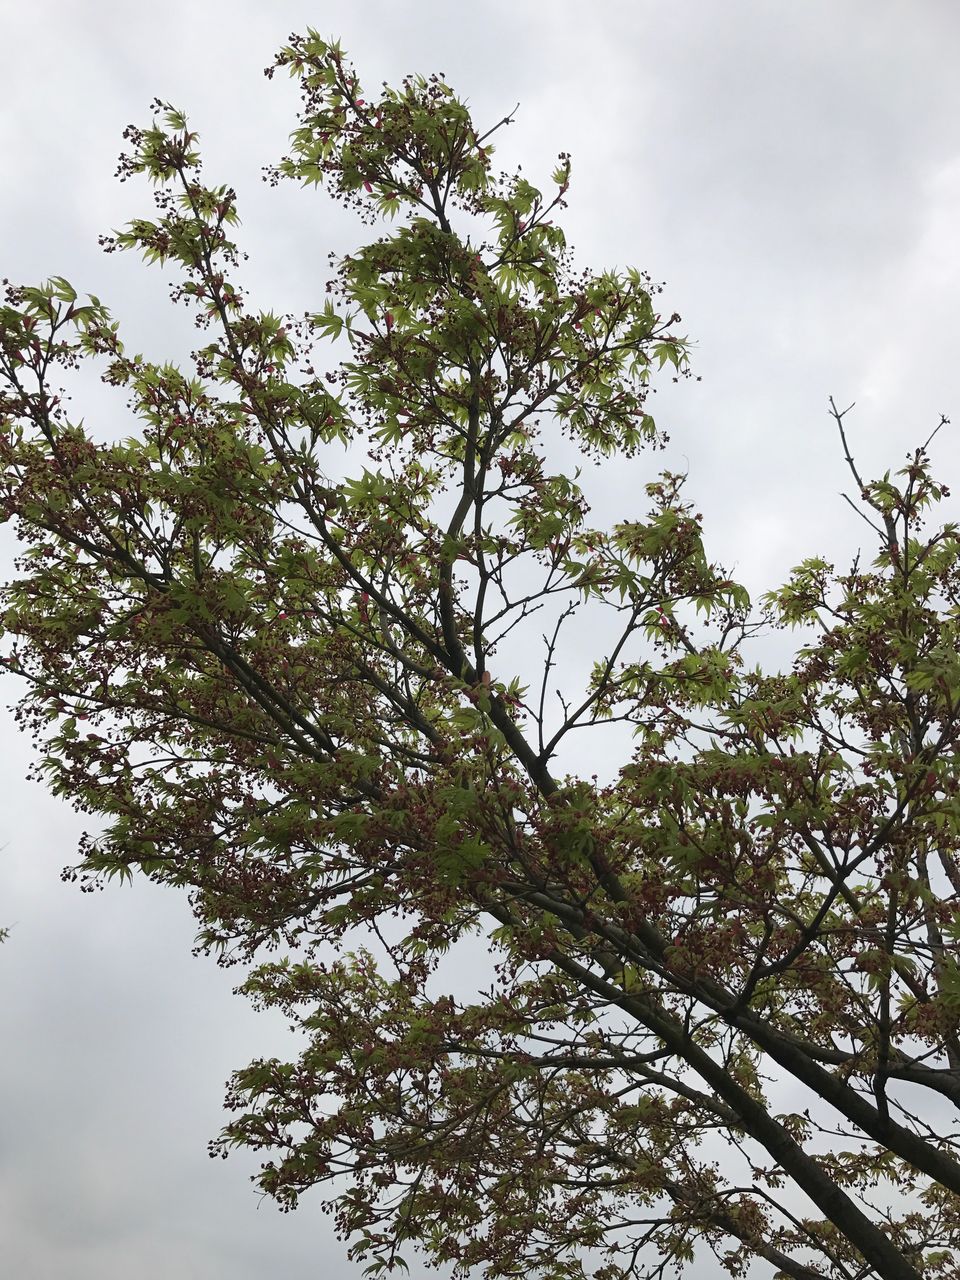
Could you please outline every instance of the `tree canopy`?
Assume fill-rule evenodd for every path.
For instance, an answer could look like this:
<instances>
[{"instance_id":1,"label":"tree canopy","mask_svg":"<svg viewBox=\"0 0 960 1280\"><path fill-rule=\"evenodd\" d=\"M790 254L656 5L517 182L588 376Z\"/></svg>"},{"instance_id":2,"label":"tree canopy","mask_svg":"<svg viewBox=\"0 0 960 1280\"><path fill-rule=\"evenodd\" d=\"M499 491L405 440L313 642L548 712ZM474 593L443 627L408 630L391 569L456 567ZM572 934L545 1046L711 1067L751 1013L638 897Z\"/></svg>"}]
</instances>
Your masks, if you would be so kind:
<instances>
[{"instance_id":1,"label":"tree canopy","mask_svg":"<svg viewBox=\"0 0 960 1280\"><path fill-rule=\"evenodd\" d=\"M709 555L681 474L652 472L643 500L616 523L594 514L573 459L623 459L665 442L645 403L654 374L686 375L688 347L644 272L577 270L558 224L571 174L563 153L545 191L492 167L494 128L482 131L442 77L413 77L368 99L339 47L310 31L281 50L273 67L299 78L304 102L289 154L269 175L324 187L382 233L339 261L317 310L297 318L254 310L244 293L234 190L204 183L196 135L181 112L159 101L149 128L129 127L120 176L146 175L157 207L103 243L177 268L172 298L192 308L202 335L188 369L128 352L106 305L62 279L7 287L0 315L0 505L24 544L17 577L3 590L4 667L24 683L18 718L38 740L38 772L95 822L69 875L87 889L137 872L190 893L202 948L251 967L241 987L258 1005L280 1007L303 1034L298 1058L257 1061L236 1073L215 1155L243 1145L265 1153L257 1183L284 1207L328 1181L338 1228L373 1273L404 1264L407 1244L465 1276L660 1277L713 1251L732 1275L864 1278L960 1277L960 1138L950 1129L960 1097L960 890L958 772L960 545L956 525L930 519L948 491L931 473L926 444L879 482L860 478L842 411L830 403L872 550L846 570L813 555L757 604ZM94 433L71 415L60 383L89 361L125 401L131 435ZM750 662L750 640L769 627L800 628L795 662L772 674ZM485 988L466 999L449 991L452 947L490 958ZM593 647L584 679L566 657L568 637Z\"/></svg>"}]
</instances>

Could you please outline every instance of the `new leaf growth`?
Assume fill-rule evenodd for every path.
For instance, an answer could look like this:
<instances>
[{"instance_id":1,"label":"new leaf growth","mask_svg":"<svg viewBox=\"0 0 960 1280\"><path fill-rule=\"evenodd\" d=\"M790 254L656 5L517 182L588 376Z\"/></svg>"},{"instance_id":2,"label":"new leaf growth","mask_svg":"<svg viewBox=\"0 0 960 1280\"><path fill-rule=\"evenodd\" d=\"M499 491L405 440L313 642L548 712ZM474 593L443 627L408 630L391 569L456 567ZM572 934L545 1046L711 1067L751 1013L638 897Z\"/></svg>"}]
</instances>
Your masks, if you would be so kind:
<instances>
[{"instance_id":1,"label":"new leaf growth","mask_svg":"<svg viewBox=\"0 0 960 1280\"><path fill-rule=\"evenodd\" d=\"M128 352L105 304L55 277L39 287L8 286L0 318L2 506L24 543L18 576L3 593L4 665L24 683L19 720L38 739L39 769L53 790L96 819L71 875L86 888L137 872L190 892L202 943L227 962L257 960L243 987L258 1004L281 1007L304 1033L299 1058L259 1061L235 1075L219 1152L245 1145L265 1152L259 1184L287 1208L314 1185L336 1179L336 1224L372 1272L400 1265L407 1243L465 1276L654 1277L711 1249L730 1272L896 1280L958 1276L960 1147L946 1116L960 1101L957 830L960 570L956 527L923 525L944 491L919 448L899 474L865 484L846 450L876 558L845 573L811 557L759 609L707 554L680 476L664 471L618 524L592 514L576 458L628 459L662 440L645 404L652 370L687 371L687 350L644 273L576 270L559 226L571 173L564 154L545 191L491 166L497 126L484 132L441 77L413 78L368 97L339 48L308 32L277 56L304 92L291 152L270 176L323 186L368 222L390 219L376 239L339 261L328 293L301 318L256 311L242 286L234 190L204 182L196 136L181 113L160 103L149 129L130 128L122 176L146 175L158 207L104 243L177 268L174 297L194 308L202 340L187 369ZM57 379L90 362L126 400L122 431L94 431L70 416ZM791 670L767 675L744 659L754 630L799 624L803 642ZM478 935L491 962L484 992L454 997L444 953ZM567 637L595 646L582 681ZM596 779L576 771L582 758L603 760Z\"/></svg>"}]
</instances>

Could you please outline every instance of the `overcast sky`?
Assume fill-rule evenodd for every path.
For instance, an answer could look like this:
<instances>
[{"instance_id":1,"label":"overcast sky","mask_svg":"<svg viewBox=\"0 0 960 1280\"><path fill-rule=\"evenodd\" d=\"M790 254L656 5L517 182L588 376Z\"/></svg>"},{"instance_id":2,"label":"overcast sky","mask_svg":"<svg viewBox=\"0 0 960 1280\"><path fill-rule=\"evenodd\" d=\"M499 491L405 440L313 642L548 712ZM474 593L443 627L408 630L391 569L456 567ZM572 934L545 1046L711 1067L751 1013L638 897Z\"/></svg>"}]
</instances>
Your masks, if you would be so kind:
<instances>
[{"instance_id":1,"label":"overcast sky","mask_svg":"<svg viewBox=\"0 0 960 1280\"><path fill-rule=\"evenodd\" d=\"M790 5L763 0L485 2L177 0L0 1L0 275L25 282L60 273L113 306L129 346L161 360L184 349L183 321L166 304L165 272L98 251L96 236L151 208L145 187L112 178L125 124L145 121L154 95L183 107L202 136L207 178L236 186L255 301L278 311L317 305L329 249L345 250L368 234L318 193L262 185L259 168L282 154L298 98L288 80L265 81L261 70L292 29L339 35L367 85L439 69L487 124L521 104L498 157L545 181L560 149L575 163L565 225L583 266L637 265L667 283L666 307L681 311L701 383L665 384L652 408L673 439L665 463L690 473L689 490L705 514L708 546L756 592L774 586L793 562L818 552L848 561L864 529L838 496L847 479L826 412L828 395L857 404L851 431L865 473L897 465L946 412L958 425L939 436L935 455L945 479L958 481L960 289L960 7L952 0L808 0ZM230 994L238 977L189 954L194 930L186 900L143 883L89 897L58 881L82 825L72 812L23 779L31 754L7 713L1 729L6 793L0 816L0 922L14 926L0 960L0 1256L8 1273L29 1280L251 1280L354 1276L314 1199L288 1217L256 1199L243 1158L209 1162L204 1145L219 1130L224 1079L255 1055L285 1052L284 1029ZM78 410L94 434L123 434L122 405L93 384ZM604 482L611 515L639 515L637 469L621 469Z\"/></svg>"}]
</instances>

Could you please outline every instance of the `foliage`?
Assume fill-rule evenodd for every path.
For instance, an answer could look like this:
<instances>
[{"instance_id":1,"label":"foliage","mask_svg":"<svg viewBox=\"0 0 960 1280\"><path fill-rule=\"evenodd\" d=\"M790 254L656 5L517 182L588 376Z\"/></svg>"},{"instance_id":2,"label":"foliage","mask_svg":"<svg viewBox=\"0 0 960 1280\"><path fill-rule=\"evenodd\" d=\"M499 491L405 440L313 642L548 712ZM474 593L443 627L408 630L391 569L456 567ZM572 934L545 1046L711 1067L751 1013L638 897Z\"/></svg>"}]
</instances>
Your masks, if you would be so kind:
<instances>
[{"instance_id":1,"label":"foliage","mask_svg":"<svg viewBox=\"0 0 960 1280\"><path fill-rule=\"evenodd\" d=\"M412 78L368 101L339 49L311 32L282 49L275 63L299 79L305 102L289 155L271 175L325 186L366 220L396 220L379 238L341 260L322 307L299 320L252 310L241 288L234 191L202 182L196 136L181 113L161 103L150 129L130 128L122 175L146 174L159 209L104 242L179 268L174 298L194 307L203 336L189 371L127 352L106 306L56 277L37 287L8 286L0 321L3 509L25 543L18 576L4 591L5 666L27 683L19 712L52 790L101 820L72 872L86 888L136 871L191 892L203 945L228 962L258 958L242 989L300 1025L305 1046L296 1061L260 1060L235 1076L219 1152L243 1145L266 1152L258 1182L286 1208L313 1186L337 1178L336 1223L372 1273L398 1265L408 1242L437 1262L493 1276L659 1276L709 1247L735 1276L758 1258L783 1277L958 1277L960 1146L943 1115L960 1101L958 766L960 566L956 525L925 530L924 519L945 495L921 447L898 474L866 484L846 453L877 557L844 573L812 557L758 608L707 554L681 477L666 471L646 487L647 514L596 524L570 456L627 458L662 440L645 404L651 370L687 371L687 348L658 309L658 289L640 271L575 272L559 225L571 168L562 154L548 193L491 167L492 144L442 78ZM54 379L96 361L138 424L128 440L96 440L69 413ZM767 675L744 657L752 633L769 624L803 628L793 669ZM455 943L491 957L490 988L468 1001L449 994L443 956ZM572 742L593 753L606 724L635 734L605 782L571 770ZM589 680L556 682L565 640L582 615L597 653ZM339 340L344 359L324 372L324 341Z\"/></svg>"}]
</instances>

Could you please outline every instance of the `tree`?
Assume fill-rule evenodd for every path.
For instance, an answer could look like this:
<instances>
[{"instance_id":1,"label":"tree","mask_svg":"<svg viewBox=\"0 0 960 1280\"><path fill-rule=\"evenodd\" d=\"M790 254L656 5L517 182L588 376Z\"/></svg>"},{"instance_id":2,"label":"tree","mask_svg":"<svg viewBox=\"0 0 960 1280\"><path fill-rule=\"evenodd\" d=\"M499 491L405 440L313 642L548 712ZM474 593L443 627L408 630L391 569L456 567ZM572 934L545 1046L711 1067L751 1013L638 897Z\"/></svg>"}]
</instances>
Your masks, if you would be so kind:
<instances>
[{"instance_id":1,"label":"tree","mask_svg":"<svg viewBox=\"0 0 960 1280\"><path fill-rule=\"evenodd\" d=\"M847 443L845 411L832 410L877 557L844 573L810 558L758 606L708 555L681 476L665 471L646 487L647 514L598 525L566 456L627 458L663 440L644 403L654 367L687 373L687 347L658 306L659 289L640 271L575 272L558 225L571 165L561 154L550 195L490 167L493 129L481 134L442 77L412 78L368 101L339 48L309 31L276 57L303 85L304 110L275 177L325 184L366 221L395 217L396 227L340 261L321 309L298 319L253 311L239 286L234 191L202 182L196 137L179 111L159 102L150 128L130 128L121 176L147 175L159 210L104 242L180 268L173 298L194 307L203 336L189 372L127 353L106 307L58 277L38 287L8 286L0 321L3 507L25 544L17 579L4 590L5 667L26 682L18 717L40 740L39 769L55 792L104 821L67 874L88 889L135 871L190 892L203 946L226 963L257 960L241 989L300 1025L306 1045L296 1062L258 1061L236 1074L216 1154L244 1145L266 1153L258 1184L288 1209L307 1188L338 1178L337 1226L374 1273L399 1265L407 1241L438 1262L495 1276L660 1276L708 1246L736 1276L759 1258L782 1277L960 1277L960 1142L944 1118L960 1101L958 783L960 545L955 524L926 529L930 507L945 497L922 446L896 475L863 482ZM104 381L125 391L139 434L99 443L69 416L56 380L82 361L102 362ZM444 953L474 934L493 957L489 989L467 1002L445 991ZM802 628L793 668L768 675L745 661L751 637L767 626ZM604 781L571 771L572 743L606 733L625 750ZM578 626L597 648L588 679L555 685L565 639ZM347 341L342 363L321 367L324 340Z\"/></svg>"}]
</instances>

